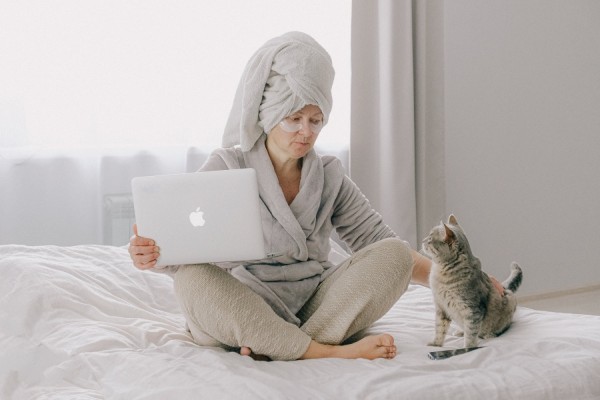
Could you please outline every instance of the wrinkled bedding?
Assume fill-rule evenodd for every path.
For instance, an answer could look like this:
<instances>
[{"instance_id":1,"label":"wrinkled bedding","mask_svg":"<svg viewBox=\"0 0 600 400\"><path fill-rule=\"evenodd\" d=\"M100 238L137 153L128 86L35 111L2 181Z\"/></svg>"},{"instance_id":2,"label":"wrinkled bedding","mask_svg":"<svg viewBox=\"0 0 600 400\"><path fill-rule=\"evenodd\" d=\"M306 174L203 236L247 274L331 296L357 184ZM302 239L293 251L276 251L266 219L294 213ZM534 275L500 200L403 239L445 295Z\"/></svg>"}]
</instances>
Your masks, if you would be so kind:
<instances>
[{"instance_id":1,"label":"wrinkled bedding","mask_svg":"<svg viewBox=\"0 0 600 400\"><path fill-rule=\"evenodd\" d=\"M6 245L0 248L0 399L382 399L600 399L600 317L546 312L519 307L512 327L501 337L481 342L485 348L441 361L428 360L427 353L435 349L425 345L433 337L434 311L430 290L412 285L390 312L370 328L370 332L387 332L395 337L399 352L394 360L355 360L329 359L286 362L261 362L219 349L196 346L184 329L184 321L174 297L171 278L165 275L139 271L132 267L124 247L88 245L70 247ZM450 335L446 341L447 348L462 347L462 338Z\"/></svg>"}]
</instances>

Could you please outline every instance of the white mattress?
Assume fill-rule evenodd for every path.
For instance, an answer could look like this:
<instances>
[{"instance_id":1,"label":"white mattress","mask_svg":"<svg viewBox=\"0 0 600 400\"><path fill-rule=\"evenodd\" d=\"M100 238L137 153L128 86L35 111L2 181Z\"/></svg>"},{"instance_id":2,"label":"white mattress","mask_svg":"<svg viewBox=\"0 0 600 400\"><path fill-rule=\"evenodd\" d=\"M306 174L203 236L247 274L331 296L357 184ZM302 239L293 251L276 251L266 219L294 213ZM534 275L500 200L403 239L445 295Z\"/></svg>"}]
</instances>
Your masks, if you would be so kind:
<instances>
[{"instance_id":1,"label":"white mattress","mask_svg":"<svg viewBox=\"0 0 600 400\"><path fill-rule=\"evenodd\" d=\"M399 352L394 360L354 360L328 359L285 362L260 362L218 349L198 347L184 331L184 321L173 295L171 278L163 275L139 271L132 267L125 248L89 245L72 247L40 246L0 246L0 399L300 399L527 399L600 399L600 317L542 312L519 307L512 328L501 337L485 341L483 349L441 361L429 361L427 342L432 338L434 321L432 298L428 289L413 285L391 311L371 328L371 332L388 332L395 337ZM445 344L449 347L461 347L463 339L450 336Z\"/></svg>"}]
</instances>

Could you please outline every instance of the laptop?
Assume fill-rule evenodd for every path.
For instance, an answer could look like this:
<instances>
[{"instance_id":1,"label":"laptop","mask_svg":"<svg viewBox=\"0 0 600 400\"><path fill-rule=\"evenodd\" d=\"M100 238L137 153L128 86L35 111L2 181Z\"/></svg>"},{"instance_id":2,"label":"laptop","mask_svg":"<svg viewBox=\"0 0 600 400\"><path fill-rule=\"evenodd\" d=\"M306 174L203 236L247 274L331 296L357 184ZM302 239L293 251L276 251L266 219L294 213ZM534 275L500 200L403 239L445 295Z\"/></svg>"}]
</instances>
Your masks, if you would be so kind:
<instances>
[{"instance_id":1,"label":"laptop","mask_svg":"<svg viewBox=\"0 0 600 400\"><path fill-rule=\"evenodd\" d=\"M266 257L262 229L257 179L255 169L240 169L138 177L132 179L132 191L136 221L139 235L153 239L160 248L160 256L157 261L156 267L169 265L242 261L262 259Z\"/></svg>"}]
</instances>

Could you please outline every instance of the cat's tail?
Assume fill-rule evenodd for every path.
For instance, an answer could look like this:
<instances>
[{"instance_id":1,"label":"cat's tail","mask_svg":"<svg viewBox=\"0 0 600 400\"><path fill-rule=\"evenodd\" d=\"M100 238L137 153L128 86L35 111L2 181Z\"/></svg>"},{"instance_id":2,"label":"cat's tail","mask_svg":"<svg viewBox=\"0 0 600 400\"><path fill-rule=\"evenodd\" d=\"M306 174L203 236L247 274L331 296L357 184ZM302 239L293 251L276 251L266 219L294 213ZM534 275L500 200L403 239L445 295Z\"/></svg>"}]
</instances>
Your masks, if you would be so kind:
<instances>
[{"instance_id":1,"label":"cat's tail","mask_svg":"<svg viewBox=\"0 0 600 400\"><path fill-rule=\"evenodd\" d=\"M519 265L515 261L511 265L511 271L510 275L502 284L504 288L509 290L514 293L520 286L522 282L523 274L522 270Z\"/></svg>"}]
</instances>

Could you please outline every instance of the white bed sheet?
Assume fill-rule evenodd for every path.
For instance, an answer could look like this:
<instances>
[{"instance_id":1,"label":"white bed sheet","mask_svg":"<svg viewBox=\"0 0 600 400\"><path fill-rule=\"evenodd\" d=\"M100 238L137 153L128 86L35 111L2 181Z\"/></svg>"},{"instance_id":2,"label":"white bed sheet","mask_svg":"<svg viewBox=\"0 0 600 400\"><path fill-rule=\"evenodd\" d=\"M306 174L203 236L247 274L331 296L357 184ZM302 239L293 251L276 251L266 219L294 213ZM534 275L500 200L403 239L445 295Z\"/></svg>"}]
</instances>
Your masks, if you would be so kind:
<instances>
[{"instance_id":1,"label":"white bed sheet","mask_svg":"<svg viewBox=\"0 0 600 400\"><path fill-rule=\"evenodd\" d=\"M485 348L441 361L428 360L427 352L434 349L425 345L433 336L434 317L431 293L427 288L411 286L394 308L371 328L369 332L387 332L395 337L399 352L394 360L353 360L329 359L286 362L260 362L218 349L196 346L184 330L184 321L173 295L171 279L165 275L139 271L132 267L125 248L93 245L68 247L46 246L0 246L0 399L339 399L562 399L600 399L600 317L544 312L519 307L512 328L501 337L482 342ZM463 339L449 336L447 347L460 347Z\"/></svg>"}]
</instances>

